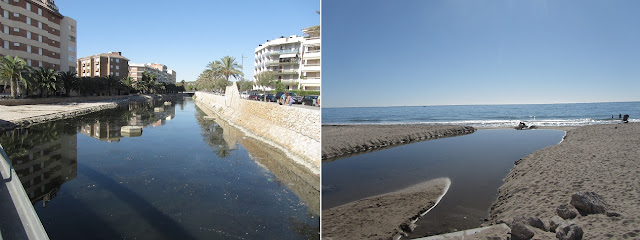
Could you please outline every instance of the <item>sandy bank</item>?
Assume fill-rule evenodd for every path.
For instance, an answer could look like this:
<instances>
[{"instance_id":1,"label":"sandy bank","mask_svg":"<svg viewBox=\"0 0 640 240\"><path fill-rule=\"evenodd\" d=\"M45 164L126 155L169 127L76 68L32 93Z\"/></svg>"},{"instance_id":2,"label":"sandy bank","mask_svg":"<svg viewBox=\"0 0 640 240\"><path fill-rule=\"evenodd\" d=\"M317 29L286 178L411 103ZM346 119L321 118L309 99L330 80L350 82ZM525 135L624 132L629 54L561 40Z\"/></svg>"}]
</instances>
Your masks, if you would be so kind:
<instances>
[{"instance_id":1,"label":"sandy bank","mask_svg":"<svg viewBox=\"0 0 640 240\"><path fill-rule=\"evenodd\" d=\"M382 149L383 148L412 142L467 134L475 132L475 128L466 126L446 125L405 124L398 124L394 125L322 125L322 161L330 161L342 156Z\"/></svg>"},{"instance_id":2,"label":"sandy bank","mask_svg":"<svg viewBox=\"0 0 640 240\"><path fill-rule=\"evenodd\" d=\"M119 96L111 99L98 101L89 101L94 98L87 98L88 101L65 102L52 104L36 104L14 105L0 105L0 132L19 127L25 127L34 124L74 117L82 115L107 109L115 108L120 104L130 101L140 101L178 96L183 95L133 95L129 96ZM74 98L72 99L82 100L82 98ZM56 102L63 101L57 98Z\"/></svg>"},{"instance_id":3,"label":"sandy bank","mask_svg":"<svg viewBox=\"0 0 640 240\"><path fill-rule=\"evenodd\" d=\"M322 214L322 235L323 239L390 239L395 235L404 231L409 231L413 221L435 206L441 198L446 192L451 183L448 178L440 178L421 183L393 192L366 198L328 209L323 209Z\"/></svg>"},{"instance_id":4,"label":"sandy bank","mask_svg":"<svg viewBox=\"0 0 640 240\"><path fill-rule=\"evenodd\" d=\"M519 216L540 218L546 226L553 216L557 217L556 208L562 204L569 204L574 193L581 192L595 192L603 197L607 207L607 214L578 214L572 221L584 230L583 239L640 239L640 183L637 178L640 174L640 123L625 124L595 125L581 127L568 131L564 141L557 145L540 150L516 162L517 164L506 177L504 184L500 187L497 199L490 211L490 223L508 222ZM548 239L555 238L555 234L544 230L533 228L536 238ZM571 209L576 210L573 206L569 205Z\"/></svg>"}]
</instances>

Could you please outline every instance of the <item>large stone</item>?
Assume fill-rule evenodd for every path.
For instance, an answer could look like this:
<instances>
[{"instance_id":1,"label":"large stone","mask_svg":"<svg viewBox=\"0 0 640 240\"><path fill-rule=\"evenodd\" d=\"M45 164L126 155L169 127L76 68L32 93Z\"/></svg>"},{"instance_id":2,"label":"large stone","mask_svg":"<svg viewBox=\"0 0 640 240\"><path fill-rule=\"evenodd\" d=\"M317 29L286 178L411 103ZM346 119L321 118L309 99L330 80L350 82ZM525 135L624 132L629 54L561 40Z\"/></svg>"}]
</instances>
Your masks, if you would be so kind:
<instances>
[{"instance_id":1,"label":"large stone","mask_svg":"<svg viewBox=\"0 0 640 240\"><path fill-rule=\"evenodd\" d=\"M572 222L563 222L556 230L556 238L560 240L578 240L582 239L583 233L583 231L581 227L576 224Z\"/></svg>"},{"instance_id":2,"label":"large stone","mask_svg":"<svg viewBox=\"0 0 640 240\"><path fill-rule=\"evenodd\" d=\"M580 213L584 215L593 214L606 213L606 203L603 197L593 192L580 192L572 195L570 204L574 206Z\"/></svg>"},{"instance_id":3,"label":"large stone","mask_svg":"<svg viewBox=\"0 0 640 240\"><path fill-rule=\"evenodd\" d=\"M511 226L510 224L511 232L511 236L513 240L527 240L532 238L535 234L534 232L526 222L524 218L525 217L518 217L513 220Z\"/></svg>"},{"instance_id":4,"label":"large stone","mask_svg":"<svg viewBox=\"0 0 640 240\"><path fill-rule=\"evenodd\" d=\"M559 216L563 219L572 219L576 217L578 213L574 207L572 205L568 204L565 203L560 205L556 208L556 212L558 216Z\"/></svg>"},{"instance_id":5,"label":"large stone","mask_svg":"<svg viewBox=\"0 0 640 240\"><path fill-rule=\"evenodd\" d=\"M558 216L554 216L550 219L549 224L549 231L555 233L558 226L564 222L565 222L565 220Z\"/></svg>"}]
</instances>

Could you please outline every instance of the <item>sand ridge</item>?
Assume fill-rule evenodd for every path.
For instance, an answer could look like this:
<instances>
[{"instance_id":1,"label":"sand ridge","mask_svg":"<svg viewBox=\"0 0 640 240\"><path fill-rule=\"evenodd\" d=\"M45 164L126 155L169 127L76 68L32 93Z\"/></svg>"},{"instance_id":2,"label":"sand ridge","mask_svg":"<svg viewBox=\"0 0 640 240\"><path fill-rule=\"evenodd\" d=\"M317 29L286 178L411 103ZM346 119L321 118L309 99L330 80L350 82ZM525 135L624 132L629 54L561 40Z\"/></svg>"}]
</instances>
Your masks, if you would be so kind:
<instances>
[{"instance_id":1,"label":"sand ridge","mask_svg":"<svg viewBox=\"0 0 640 240\"><path fill-rule=\"evenodd\" d=\"M536 217L547 223L556 213L556 207L570 202L572 194L587 191L594 192L604 197L608 205L608 211L620 214L620 216L608 216L604 214L579 215L572 221L579 225L584 231L583 239L640 239L640 182L638 178L640 174L640 123L624 124L592 125L569 130L561 143L535 152L519 161L505 178L504 183L499 190L497 199L490 211L490 223L509 222L517 216ZM536 238L556 237L551 233L536 230Z\"/></svg>"},{"instance_id":2,"label":"sand ridge","mask_svg":"<svg viewBox=\"0 0 640 240\"><path fill-rule=\"evenodd\" d=\"M365 125L322 125L322 161L329 161L356 153L360 153L383 149L383 148L420 141L462 135L472 133L477 130L473 127L453 125L402 124L394 124L384 125L369 124Z\"/></svg>"},{"instance_id":3,"label":"sand ridge","mask_svg":"<svg viewBox=\"0 0 640 240\"><path fill-rule=\"evenodd\" d=\"M439 178L416 184L400 190L366 198L328 209L323 209L322 214L322 239L391 239L395 235L402 234L403 231L410 231L411 225L421 216L437 205L439 201L448 189L451 183L450 179L446 178Z\"/></svg>"}]
</instances>

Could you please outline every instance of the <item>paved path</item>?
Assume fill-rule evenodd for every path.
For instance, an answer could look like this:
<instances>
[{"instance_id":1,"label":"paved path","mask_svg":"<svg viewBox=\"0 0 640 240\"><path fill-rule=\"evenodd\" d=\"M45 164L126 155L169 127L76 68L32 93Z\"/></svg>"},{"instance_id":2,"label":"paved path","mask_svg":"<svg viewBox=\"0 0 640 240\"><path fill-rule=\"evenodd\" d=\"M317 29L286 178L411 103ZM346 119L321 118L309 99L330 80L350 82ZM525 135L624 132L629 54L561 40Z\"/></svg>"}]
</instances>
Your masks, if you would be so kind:
<instances>
[{"instance_id":1,"label":"paved path","mask_svg":"<svg viewBox=\"0 0 640 240\"><path fill-rule=\"evenodd\" d=\"M67 112L75 111L87 108L91 108L109 104L113 101L108 101L106 102L97 102L75 103L53 104L22 105L18 106L6 106L0 105L0 119L8 122L12 122L30 118L43 116Z\"/></svg>"}]
</instances>

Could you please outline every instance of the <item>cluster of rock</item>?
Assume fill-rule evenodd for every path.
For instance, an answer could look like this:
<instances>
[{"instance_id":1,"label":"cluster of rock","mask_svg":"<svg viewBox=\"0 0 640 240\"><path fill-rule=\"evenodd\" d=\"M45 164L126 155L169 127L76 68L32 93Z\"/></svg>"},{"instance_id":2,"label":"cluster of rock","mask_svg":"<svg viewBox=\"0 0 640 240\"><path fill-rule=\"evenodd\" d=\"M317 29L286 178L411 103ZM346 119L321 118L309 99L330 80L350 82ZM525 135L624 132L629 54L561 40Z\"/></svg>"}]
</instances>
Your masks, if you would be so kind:
<instances>
[{"instance_id":1,"label":"cluster of rock","mask_svg":"<svg viewBox=\"0 0 640 240\"><path fill-rule=\"evenodd\" d=\"M516 240L525 240L534 238L536 228L548 232L555 233L556 239L567 240L577 240L582 239L584 233L582 228L572 220L578 217L585 216L592 214L605 214L610 217L621 216L618 213L607 211L607 204L603 197L593 192L580 192L572 195L571 200L569 204L561 204L556 209L557 216L553 216L550 220L544 221L536 217L528 217L520 216L513 219L510 225L511 231L511 239Z\"/></svg>"}]
</instances>

